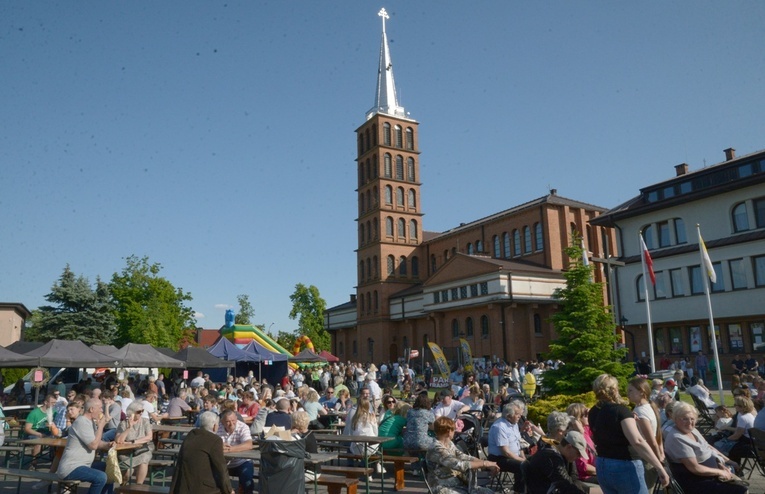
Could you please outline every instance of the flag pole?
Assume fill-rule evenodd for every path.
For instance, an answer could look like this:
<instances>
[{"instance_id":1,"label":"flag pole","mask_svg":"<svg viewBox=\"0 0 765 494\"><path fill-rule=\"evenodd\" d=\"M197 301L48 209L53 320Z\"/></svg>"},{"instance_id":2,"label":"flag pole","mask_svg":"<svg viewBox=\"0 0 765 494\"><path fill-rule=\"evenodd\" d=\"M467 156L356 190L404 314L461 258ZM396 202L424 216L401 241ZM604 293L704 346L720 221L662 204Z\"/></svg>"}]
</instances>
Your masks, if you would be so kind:
<instances>
[{"instance_id":1,"label":"flag pole","mask_svg":"<svg viewBox=\"0 0 765 494\"><path fill-rule=\"evenodd\" d=\"M713 349L713 354L715 361L716 375L718 383L719 399L719 404L724 404L723 388L720 363L713 315L711 301L710 290L709 285L711 281L708 266L711 266L711 262L706 251L706 247L701 236L699 224L696 224L699 243L699 249L701 261L700 270L707 273L703 278L704 290L707 302L709 322L709 331Z\"/></svg>"},{"instance_id":2,"label":"flag pole","mask_svg":"<svg viewBox=\"0 0 765 494\"><path fill-rule=\"evenodd\" d=\"M652 323L649 298L647 286L648 279L646 269L645 255L647 248L642 237L642 233L639 233L639 248L640 252L644 286L644 297L646 305L648 338L651 372L655 373L656 371L653 334L652 327Z\"/></svg>"}]
</instances>

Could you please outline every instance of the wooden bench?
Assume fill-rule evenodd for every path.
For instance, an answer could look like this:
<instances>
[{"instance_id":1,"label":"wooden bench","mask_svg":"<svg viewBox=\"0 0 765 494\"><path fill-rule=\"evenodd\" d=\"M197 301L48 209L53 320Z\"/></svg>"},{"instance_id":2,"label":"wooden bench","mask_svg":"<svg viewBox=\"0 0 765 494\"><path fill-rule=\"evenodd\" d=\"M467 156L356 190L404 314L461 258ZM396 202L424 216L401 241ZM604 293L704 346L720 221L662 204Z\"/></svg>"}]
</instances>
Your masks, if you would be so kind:
<instances>
[{"instance_id":1,"label":"wooden bench","mask_svg":"<svg viewBox=\"0 0 765 494\"><path fill-rule=\"evenodd\" d=\"M148 462L149 475L149 483L153 486L155 481L158 477L161 478L162 486L164 486L167 478L167 469L173 467L175 463L173 460L157 459L153 459Z\"/></svg>"},{"instance_id":2,"label":"wooden bench","mask_svg":"<svg viewBox=\"0 0 765 494\"><path fill-rule=\"evenodd\" d=\"M317 484L328 488L328 494L341 494L344 487L347 491L347 494L357 494L359 480L345 477L327 476L323 474L318 479Z\"/></svg>"},{"instance_id":3,"label":"wooden bench","mask_svg":"<svg viewBox=\"0 0 765 494\"><path fill-rule=\"evenodd\" d=\"M24 478L34 479L43 482L58 483L58 493L65 493L76 494L80 481L78 480L62 480L56 474L47 472L36 471L16 469L0 468L0 475L7 477L18 477L17 494L21 491L21 480Z\"/></svg>"},{"instance_id":4,"label":"wooden bench","mask_svg":"<svg viewBox=\"0 0 765 494\"><path fill-rule=\"evenodd\" d=\"M115 489L115 493L120 494L167 494L171 491L169 486L155 486L143 484L140 485L136 484L131 484L129 485L124 485L120 486Z\"/></svg>"},{"instance_id":5,"label":"wooden bench","mask_svg":"<svg viewBox=\"0 0 765 494\"><path fill-rule=\"evenodd\" d=\"M14 457L18 459L18 465L20 469L22 467L21 463L25 450L25 446L14 446L4 445L0 447L0 453L4 453L5 458L4 467L9 469L11 461Z\"/></svg>"},{"instance_id":6,"label":"wooden bench","mask_svg":"<svg viewBox=\"0 0 765 494\"><path fill-rule=\"evenodd\" d=\"M399 456L384 456L383 462L387 464L392 462L394 466L394 476L395 482L394 487L397 491L405 489L405 481L404 474L406 465L418 462L419 458L415 457ZM363 456L342 453L337 456L341 458L363 461ZM368 462L371 463L380 461L380 456L375 454L368 457Z\"/></svg>"},{"instance_id":7,"label":"wooden bench","mask_svg":"<svg viewBox=\"0 0 765 494\"><path fill-rule=\"evenodd\" d=\"M374 468L340 466L322 465L320 468L321 475L327 473L341 475L351 479L358 479L361 477L370 475L374 472Z\"/></svg>"}]
</instances>

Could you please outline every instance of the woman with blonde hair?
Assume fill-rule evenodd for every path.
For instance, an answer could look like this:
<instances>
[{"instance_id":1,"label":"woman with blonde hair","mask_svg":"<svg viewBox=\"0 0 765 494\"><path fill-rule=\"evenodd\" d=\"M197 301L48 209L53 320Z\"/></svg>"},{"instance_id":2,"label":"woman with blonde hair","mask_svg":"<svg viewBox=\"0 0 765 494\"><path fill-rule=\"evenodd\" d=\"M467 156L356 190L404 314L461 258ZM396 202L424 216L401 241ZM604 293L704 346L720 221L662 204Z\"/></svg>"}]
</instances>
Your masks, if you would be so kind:
<instances>
[{"instance_id":1,"label":"woman with blonde hair","mask_svg":"<svg viewBox=\"0 0 765 494\"><path fill-rule=\"evenodd\" d=\"M646 378L636 377L630 381L627 390L629 401L635 405L633 410L635 417L638 430L646 441L657 458L663 463L664 459L664 453L662 445L662 435L659 426L660 415L657 409L649 400L651 390L651 386ZM653 489L657 479L655 472L648 462L644 462L646 484L649 489Z\"/></svg>"},{"instance_id":2,"label":"woman with blonde hair","mask_svg":"<svg viewBox=\"0 0 765 494\"><path fill-rule=\"evenodd\" d=\"M715 443L715 447L723 454L727 454L730 459L736 463L740 463L742 458L751 450L751 447L748 430L754 426L755 414L755 408L752 400L744 396L737 396L734 400L735 407L737 414L736 425L736 429L730 436Z\"/></svg>"},{"instance_id":3,"label":"woman with blonde hair","mask_svg":"<svg viewBox=\"0 0 765 494\"><path fill-rule=\"evenodd\" d=\"M311 423L312 421L317 428L321 425L316 422L319 415L326 415L326 411L323 406L319 402L319 396L316 390L312 388L308 388L308 390L305 394L305 398L303 402L303 410L308 413Z\"/></svg>"},{"instance_id":4,"label":"woman with blonde hair","mask_svg":"<svg viewBox=\"0 0 765 494\"><path fill-rule=\"evenodd\" d=\"M359 397L357 401L357 406L353 414L351 421L351 435L358 436L378 436L378 429L377 418L372 408L370 399L365 397ZM352 454L363 455L365 443L355 443L351 443L350 450ZM366 453L371 454L377 451L377 445L368 445Z\"/></svg>"},{"instance_id":5,"label":"woman with blonde hair","mask_svg":"<svg viewBox=\"0 0 765 494\"><path fill-rule=\"evenodd\" d=\"M133 401L126 409L126 419L122 420L117 428L115 439L116 445L127 443L146 445L147 450L140 452L139 450L127 451L123 454L118 455L120 468L127 479L135 468L136 484L143 484L148 473L148 463L152 460L153 442L152 428L148 418L143 418L143 402Z\"/></svg>"},{"instance_id":6,"label":"woman with blonde hair","mask_svg":"<svg viewBox=\"0 0 765 494\"><path fill-rule=\"evenodd\" d=\"M648 489L645 482L643 465L640 460L633 460L629 449L631 445L636 452L656 469L661 486L668 486L669 478L660 461L656 456L639 431L632 411L623 404L618 389L618 380L609 374L602 374L595 379L592 386L598 402L590 411L588 416L598 454L596 465L599 484L605 494L648 494Z\"/></svg>"}]
</instances>

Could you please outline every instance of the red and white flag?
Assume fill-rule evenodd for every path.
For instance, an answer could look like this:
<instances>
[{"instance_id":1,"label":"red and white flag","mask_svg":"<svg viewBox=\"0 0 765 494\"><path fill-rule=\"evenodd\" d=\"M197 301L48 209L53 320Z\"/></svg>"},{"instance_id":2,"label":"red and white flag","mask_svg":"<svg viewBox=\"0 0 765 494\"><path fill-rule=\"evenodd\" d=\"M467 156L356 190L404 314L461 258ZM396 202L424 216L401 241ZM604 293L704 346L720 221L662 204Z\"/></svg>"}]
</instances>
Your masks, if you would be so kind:
<instances>
[{"instance_id":1,"label":"red and white flag","mask_svg":"<svg viewBox=\"0 0 765 494\"><path fill-rule=\"evenodd\" d=\"M653 267L653 262L650 254L641 233L640 238L642 253L642 260L650 278L653 285L656 286L656 279Z\"/></svg>"}]
</instances>

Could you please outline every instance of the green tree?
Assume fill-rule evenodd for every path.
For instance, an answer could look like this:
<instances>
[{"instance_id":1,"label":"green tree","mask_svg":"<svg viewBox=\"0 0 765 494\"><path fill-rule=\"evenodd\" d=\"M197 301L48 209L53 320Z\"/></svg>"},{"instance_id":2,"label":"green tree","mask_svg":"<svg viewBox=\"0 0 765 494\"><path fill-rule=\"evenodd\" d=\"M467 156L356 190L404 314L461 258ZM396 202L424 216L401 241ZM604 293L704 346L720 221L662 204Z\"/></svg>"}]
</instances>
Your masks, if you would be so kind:
<instances>
[{"instance_id":1,"label":"green tree","mask_svg":"<svg viewBox=\"0 0 765 494\"><path fill-rule=\"evenodd\" d=\"M603 296L603 284L592 282L592 267L583 263L583 251L580 237L575 236L566 252L570 259L568 270L564 272L566 287L555 291L554 298L558 301L559 310L552 318L558 338L550 344L549 358L562 360L566 365L546 371L544 377L544 384L551 390L551 394L574 394L585 393L592 390L592 382L600 374L607 373L617 377L623 385L633 370L631 364L621 362L626 354L626 349L616 349L618 340L609 307L604 305Z\"/></svg>"},{"instance_id":2,"label":"green tree","mask_svg":"<svg viewBox=\"0 0 765 494\"><path fill-rule=\"evenodd\" d=\"M51 305L42 306L33 312L31 327L25 331L25 338L35 341L48 341L52 339L80 340L87 344L111 344L117 336L110 291L107 284L97 278L95 288L92 288L88 280L82 276L76 276L67 264L59 279L54 283L49 294L44 297Z\"/></svg>"},{"instance_id":3,"label":"green tree","mask_svg":"<svg viewBox=\"0 0 765 494\"><path fill-rule=\"evenodd\" d=\"M307 287L301 283L297 283L294 293L290 296L293 306L289 315L290 319L298 319L299 326L297 330L297 335L305 335L309 337L318 351L321 349L329 349L330 345L330 336L324 328L324 312L326 308L326 301L320 296L318 288L313 285Z\"/></svg>"},{"instance_id":4,"label":"green tree","mask_svg":"<svg viewBox=\"0 0 765 494\"><path fill-rule=\"evenodd\" d=\"M116 318L118 330L118 343L146 343L161 347L177 348L179 343L194 326L193 310L184 304L192 299L191 294L175 287L164 277L159 276L162 266L158 263L150 263L148 257L139 258L133 255L126 259L126 266L121 273L114 273L110 285L116 308Z\"/></svg>"},{"instance_id":5,"label":"green tree","mask_svg":"<svg viewBox=\"0 0 765 494\"><path fill-rule=\"evenodd\" d=\"M291 333L283 331L279 331L275 339L275 340L279 345L291 352L298 335L294 332Z\"/></svg>"},{"instance_id":6,"label":"green tree","mask_svg":"<svg viewBox=\"0 0 765 494\"><path fill-rule=\"evenodd\" d=\"M235 316L235 325L252 325L252 319L255 315L255 311L251 304L249 300L249 296L245 294L237 295L237 300L239 305L239 309Z\"/></svg>"}]
</instances>

